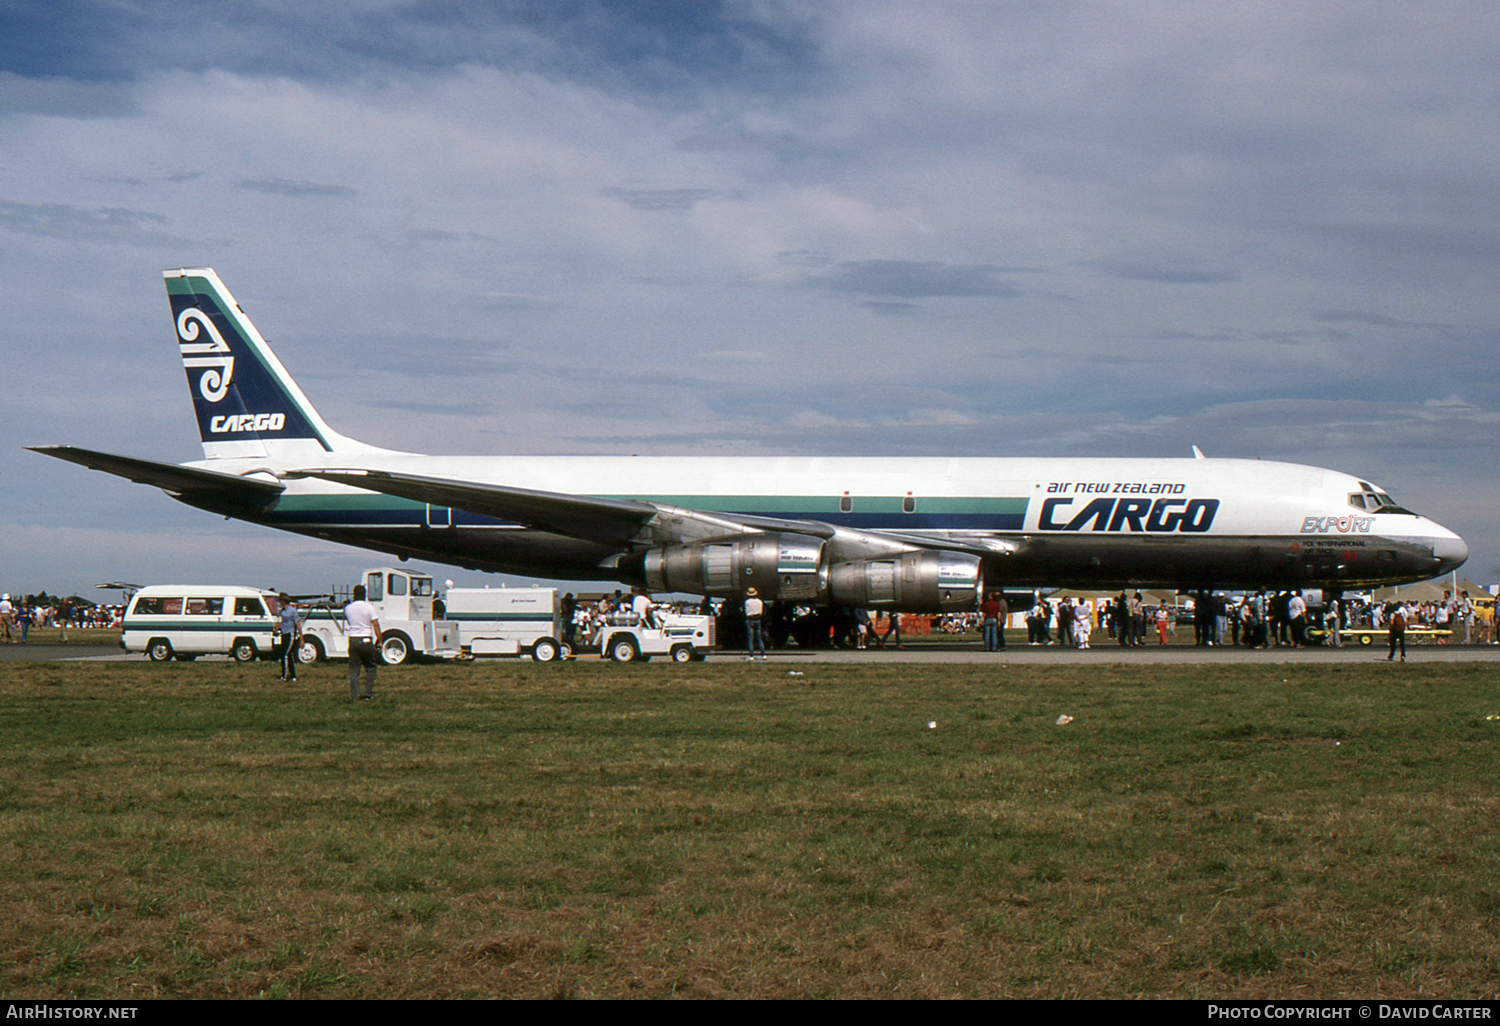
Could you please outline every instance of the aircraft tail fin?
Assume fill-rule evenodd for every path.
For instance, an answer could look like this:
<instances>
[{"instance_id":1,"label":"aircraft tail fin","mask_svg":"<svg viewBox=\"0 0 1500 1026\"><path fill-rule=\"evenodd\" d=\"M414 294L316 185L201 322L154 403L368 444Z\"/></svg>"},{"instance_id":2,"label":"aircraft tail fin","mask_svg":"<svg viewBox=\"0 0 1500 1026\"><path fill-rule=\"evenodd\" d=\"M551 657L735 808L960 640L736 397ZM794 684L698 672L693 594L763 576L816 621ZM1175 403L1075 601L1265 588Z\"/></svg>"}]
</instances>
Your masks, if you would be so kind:
<instances>
[{"instance_id":1,"label":"aircraft tail fin","mask_svg":"<svg viewBox=\"0 0 1500 1026\"><path fill-rule=\"evenodd\" d=\"M177 335L206 458L263 457L277 459L313 459L328 452L369 448L333 431L321 417L211 268L185 268L163 271Z\"/></svg>"}]
</instances>

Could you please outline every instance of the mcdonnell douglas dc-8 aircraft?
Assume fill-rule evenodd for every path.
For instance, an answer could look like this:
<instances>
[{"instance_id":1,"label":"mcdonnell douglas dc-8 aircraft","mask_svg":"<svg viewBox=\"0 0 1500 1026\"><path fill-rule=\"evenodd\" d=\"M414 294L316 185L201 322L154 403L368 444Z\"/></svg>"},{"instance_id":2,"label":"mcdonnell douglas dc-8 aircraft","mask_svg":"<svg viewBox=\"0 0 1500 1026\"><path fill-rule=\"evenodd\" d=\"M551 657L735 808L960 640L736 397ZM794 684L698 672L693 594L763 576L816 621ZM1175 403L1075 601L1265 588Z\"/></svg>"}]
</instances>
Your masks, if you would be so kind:
<instances>
[{"instance_id":1,"label":"mcdonnell douglas dc-8 aircraft","mask_svg":"<svg viewBox=\"0 0 1500 1026\"><path fill-rule=\"evenodd\" d=\"M177 466L64 446L39 446L36 451L155 486L188 505L262 525L407 557L528 576L615 581L666 591L739 598L753 586L764 599L918 612L970 609L986 588L1146 586L1203 589L1322 587L1335 590L1428 579L1459 567L1468 548L1455 533L1400 506L1381 487L1337 471L1259 460L1187 459L433 456L389 450L354 441L329 428L211 268L185 268L163 272L206 458Z\"/></svg>"}]
</instances>

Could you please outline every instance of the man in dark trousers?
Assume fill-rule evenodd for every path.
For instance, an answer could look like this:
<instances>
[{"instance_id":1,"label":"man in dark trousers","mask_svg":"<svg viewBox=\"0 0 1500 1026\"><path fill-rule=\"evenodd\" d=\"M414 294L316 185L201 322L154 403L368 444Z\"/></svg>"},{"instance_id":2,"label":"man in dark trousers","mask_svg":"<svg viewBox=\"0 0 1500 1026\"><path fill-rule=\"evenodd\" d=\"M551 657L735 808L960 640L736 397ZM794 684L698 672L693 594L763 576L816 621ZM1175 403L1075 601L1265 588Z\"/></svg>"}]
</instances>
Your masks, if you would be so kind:
<instances>
[{"instance_id":1,"label":"man in dark trousers","mask_svg":"<svg viewBox=\"0 0 1500 1026\"><path fill-rule=\"evenodd\" d=\"M1408 618L1407 610L1403 604L1396 604L1390 615L1388 632L1389 636L1389 650L1388 661L1393 661L1399 644L1401 654L1401 661L1406 661L1405 635Z\"/></svg>"},{"instance_id":2,"label":"man in dark trousers","mask_svg":"<svg viewBox=\"0 0 1500 1026\"><path fill-rule=\"evenodd\" d=\"M378 648L380 633L376 611L373 605L366 600L366 588L362 585L356 585L352 593L353 600L344 607L344 612L348 645L348 670L351 701L373 699L373 689L378 667ZM366 670L363 694L359 689L361 666Z\"/></svg>"},{"instance_id":3,"label":"man in dark trousers","mask_svg":"<svg viewBox=\"0 0 1500 1026\"><path fill-rule=\"evenodd\" d=\"M568 656L571 656L576 647L575 642L576 627L574 621L578 602L572 592L567 592L560 602L559 613L561 624L562 643L567 647Z\"/></svg>"}]
</instances>

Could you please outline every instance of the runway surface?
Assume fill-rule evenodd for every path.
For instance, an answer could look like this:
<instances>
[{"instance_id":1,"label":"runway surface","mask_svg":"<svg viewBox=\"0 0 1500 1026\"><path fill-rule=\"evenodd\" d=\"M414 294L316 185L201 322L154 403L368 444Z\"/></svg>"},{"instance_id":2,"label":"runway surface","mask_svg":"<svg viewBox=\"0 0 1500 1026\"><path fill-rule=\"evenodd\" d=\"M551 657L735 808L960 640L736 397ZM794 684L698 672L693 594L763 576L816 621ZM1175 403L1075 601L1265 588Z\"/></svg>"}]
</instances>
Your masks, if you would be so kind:
<instances>
[{"instance_id":1,"label":"runway surface","mask_svg":"<svg viewBox=\"0 0 1500 1026\"><path fill-rule=\"evenodd\" d=\"M54 642L36 642L25 644L0 645L0 661L48 661L108 657L121 657L125 656L118 644L74 644L64 645Z\"/></svg>"}]
</instances>

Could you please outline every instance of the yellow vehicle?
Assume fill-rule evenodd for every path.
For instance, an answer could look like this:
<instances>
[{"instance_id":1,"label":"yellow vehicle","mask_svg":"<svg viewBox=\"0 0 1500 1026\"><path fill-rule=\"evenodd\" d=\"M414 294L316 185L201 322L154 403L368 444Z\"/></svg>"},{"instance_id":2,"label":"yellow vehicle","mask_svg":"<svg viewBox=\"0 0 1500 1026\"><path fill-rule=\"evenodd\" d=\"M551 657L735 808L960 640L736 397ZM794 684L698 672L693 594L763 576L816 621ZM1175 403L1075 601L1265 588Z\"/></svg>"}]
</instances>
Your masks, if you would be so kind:
<instances>
[{"instance_id":1,"label":"yellow vehicle","mask_svg":"<svg viewBox=\"0 0 1500 1026\"><path fill-rule=\"evenodd\" d=\"M1369 645L1376 643L1385 644L1389 636L1388 628L1376 629L1365 627L1361 628L1342 629L1340 633L1342 643L1346 645L1352 644ZM1405 629L1406 640L1413 644L1428 641L1435 642L1449 639L1453 632L1446 628L1441 629L1424 626L1410 626ZM1321 628L1310 628L1305 632L1305 636L1310 643L1321 645L1325 643L1329 632Z\"/></svg>"},{"instance_id":2,"label":"yellow vehicle","mask_svg":"<svg viewBox=\"0 0 1500 1026\"><path fill-rule=\"evenodd\" d=\"M1476 635L1479 640L1493 643L1500 640L1496 630L1496 612L1497 600L1494 596L1482 595L1473 599L1476 613Z\"/></svg>"}]
</instances>

